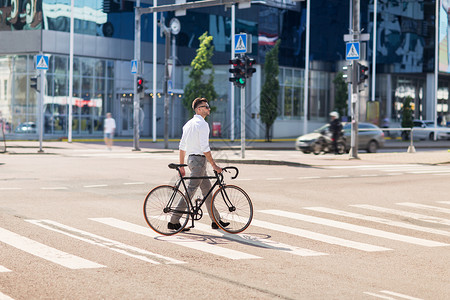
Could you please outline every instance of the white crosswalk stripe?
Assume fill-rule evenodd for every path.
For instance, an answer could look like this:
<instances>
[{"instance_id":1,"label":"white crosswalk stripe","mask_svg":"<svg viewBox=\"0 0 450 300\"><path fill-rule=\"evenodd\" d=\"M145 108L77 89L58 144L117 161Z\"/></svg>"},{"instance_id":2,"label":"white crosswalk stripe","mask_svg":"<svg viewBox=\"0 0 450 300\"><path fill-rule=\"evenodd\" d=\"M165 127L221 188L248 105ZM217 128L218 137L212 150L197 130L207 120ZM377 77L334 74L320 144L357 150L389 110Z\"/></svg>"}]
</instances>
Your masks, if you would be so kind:
<instances>
[{"instance_id":1,"label":"white crosswalk stripe","mask_svg":"<svg viewBox=\"0 0 450 300\"><path fill-rule=\"evenodd\" d=\"M409 218L415 219L420 221L432 223L444 225L450 225L450 220L442 218L436 217L420 214L402 211L394 209L380 207L371 205L366 205L360 204L358 205L350 205L350 206L376 211L390 214L397 215Z\"/></svg>"},{"instance_id":2,"label":"white crosswalk stripe","mask_svg":"<svg viewBox=\"0 0 450 300\"><path fill-rule=\"evenodd\" d=\"M162 237L158 234L148 227L146 227L127 222L112 218L91 218L90 220L96 221L110 226L131 232L146 236L153 238L158 237L158 240L162 240L181 246L224 257L231 259L257 259L261 257L230 249L228 249L214 245L209 244L205 242L193 240L185 237L185 235L179 235ZM199 224L196 224L196 228Z\"/></svg>"},{"instance_id":3,"label":"white crosswalk stripe","mask_svg":"<svg viewBox=\"0 0 450 300\"><path fill-rule=\"evenodd\" d=\"M324 225L336 228L342 229L359 233L393 240L423 246L430 247L449 246L448 244L412 237L394 233L371 228L327 219L295 213L285 211L277 210L264 210L259 212L261 212L274 215L281 216L302 221L310 222L316 224Z\"/></svg>"},{"instance_id":4,"label":"white crosswalk stripe","mask_svg":"<svg viewBox=\"0 0 450 300\"><path fill-rule=\"evenodd\" d=\"M5 229L0 228L0 242L7 244L21 250L36 256L52 262L71 269L100 268L104 266L65 252L59 250L48 246L38 242Z\"/></svg>"},{"instance_id":5,"label":"white crosswalk stripe","mask_svg":"<svg viewBox=\"0 0 450 300\"><path fill-rule=\"evenodd\" d=\"M450 232L442 230L415 225L413 224L396 221L365 215L349 212L329 208L321 207L306 207L303 209L331 214L362 220L367 221L384 224L396 227L404 228L424 232L440 235L446 236L450 236Z\"/></svg>"},{"instance_id":6,"label":"white crosswalk stripe","mask_svg":"<svg viewBox=\"0 0 450 300\"><path fill-rule=\"evenodd\" d=\"M0 273L5 272L11 272L11 270L10 270L5 267L0 265Z\"/></svg>"},{"instance_id":7,"label":"white crosswalk stripe","mask_svg":"<svg viewBox=\"0 0 450 300\"><path fill-rule=\"evenodd\" d=\"M49 220L27 220L28 222L42 227L68 236L98 246L103 247L122 254L154 264L159 264L163 263L168 264L179 264L185 262L161 255L116 241L109 239L84 231Z\"/></svg>"},{"instance_id":8,"label":"white crosswalk stripe","mask_svg":"<svg viewBox=\"0 0 450 300\"><path fill-rule=\"evenodd\" d=\"M0 300L14 300L14 299L6 295L1 292L0 293Z\"/></svg>"},{"instance_id":9,"label":"white crosswalk stripe","mask_svg":"<svg viewBox=\"0 0 450 300\"><path fill-rule=\"evenodd\" d=\"M433 211L434 212L441 212L445 213L450 214L450 209L427 205L420 204L416 203L404 202L402 203L397 203L395 204L409 207L416 208Z\"/></svg>"},{"instance_id":10,"label":"white crosswalk stripe","mask_svg":"<svg viewBox=\"0 0 450 300\"><path fill-rule=\"evenodd\" d=\"M393 249L353 241L331 236L302 229L281 225L264 221L257 220L253 219L251 226L255 226L260 227L271 230L277 231L294 235L308 239L319 241L326 243L368 252L388 251Z\"/></svg>"},{"instance_id":11,"label":"white crosswalk stripe","mask_svg":"<svg viewBox=\"0 0 450 300\"><path fill-rule=\"evenodd\" d=\"M210 235L220 236L227 239L236 241L245 244L249 244L254 246L259 247L281 251L291 254L301 256L317 256L328 255L328 254L298 247L282 243L277 242L273 240L263 239L256 236L245 234L232 234L221 231L211 229L209 226L202 224L196 224L194 228L207 233Z\"/></svg>"}]
</instances>

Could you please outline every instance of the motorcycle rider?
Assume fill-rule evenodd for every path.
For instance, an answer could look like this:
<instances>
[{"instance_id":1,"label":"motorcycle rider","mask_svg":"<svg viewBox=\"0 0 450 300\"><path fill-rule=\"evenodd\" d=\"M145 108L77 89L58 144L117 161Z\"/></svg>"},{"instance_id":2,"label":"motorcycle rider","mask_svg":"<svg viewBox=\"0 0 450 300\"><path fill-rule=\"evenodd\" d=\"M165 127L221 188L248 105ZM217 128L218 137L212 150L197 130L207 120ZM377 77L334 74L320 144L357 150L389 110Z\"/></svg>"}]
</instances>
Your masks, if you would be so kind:
<instances>
[{"instance_id":1,"label":"motorcycle rider","mask_svg":"<svg viewBox=\"0 0 450 300\"><path fill-rule=\"evenodd\" d=\"M332 135L332 143L333 149L335 154L339 154L339 152L337 146L337 142L342 133L342 129L343 129L342 125L339 119L339 113L335 111L334 111L329 114L331 118L329 129Z\"/></svg>"}]
</instances>

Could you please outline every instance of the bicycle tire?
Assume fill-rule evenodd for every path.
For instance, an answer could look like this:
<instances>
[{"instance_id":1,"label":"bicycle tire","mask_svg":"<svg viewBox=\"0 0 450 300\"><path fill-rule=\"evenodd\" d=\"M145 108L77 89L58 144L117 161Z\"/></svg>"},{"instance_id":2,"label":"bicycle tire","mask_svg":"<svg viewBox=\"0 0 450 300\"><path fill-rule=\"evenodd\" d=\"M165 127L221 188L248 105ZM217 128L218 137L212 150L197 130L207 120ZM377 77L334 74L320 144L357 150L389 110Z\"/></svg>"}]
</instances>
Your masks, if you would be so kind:
<instances>
[{"instance_id":1,"label":"bicycle tire","mask_svg":"<svg viewBox=\"0 0 450 300\"><path fill-rule=\"evenodd\" d=\"M212 199L211 204L214 222L224 231L235 234L244 231L251 223L253 216L253 206L250 198L244 190L237 186L231 185L226 185L219 188L215 193ZM222 226L221 221L231 223L227 226Z\"/></svg>"},{"instance_id":2,"label":"bicycle tire","mask_svg":"<svg viewBox=\"0 0 450 300\"><path fill-rule=\"evenodd\" d=\"M183 230L189 220L190 212L188 202L184 194L173 186L167 185L161 185L151 190L147 195L144 202L143 209L145 219L148 225L156 232L163 235L173 235ZM180 218L179 222L181 226L176 229L169 229L168 224L174 214L179 214ZM178 213L174 211L178 209Z\"/></svg>"}]
</instances>

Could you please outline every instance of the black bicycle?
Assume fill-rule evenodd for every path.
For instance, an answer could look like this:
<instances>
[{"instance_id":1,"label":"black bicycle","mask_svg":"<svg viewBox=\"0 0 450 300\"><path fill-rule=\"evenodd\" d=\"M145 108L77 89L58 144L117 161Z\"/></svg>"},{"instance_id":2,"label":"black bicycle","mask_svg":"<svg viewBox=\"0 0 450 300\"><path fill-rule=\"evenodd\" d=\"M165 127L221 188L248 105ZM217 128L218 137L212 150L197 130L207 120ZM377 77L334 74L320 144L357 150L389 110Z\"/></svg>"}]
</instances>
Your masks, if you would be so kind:
<instances>
[{"instance_id":1,"label":"black bicycle","mask_svg":"<svg viewBox=\"0 0 450 300\"><path fill-rule=\"evenodd\" d=\"M243 231L250 225L253 215L253 207L250 198L244 190L238 186L225 184L223 173L214 172L215 176L195 177L187 177L181 175L180 168L188 165L171 163L167 167L177 170L180 178L174 186L170 185L161 185L151 190L146 196L143 207L145 219L148 225L156 232L163 235L173 235L183 230L187 224L190 218L192 222L192 229L194 226L194 221L202 219L203 213L201 207L211 193L218 187L212 196L211 207L213 214L213 219L219 228L229 233L238 233ZM185 179L216 179L208 193L202 199L198 198L194 204L187 190ZM175 214L181 226L175 229L170 229L168 224ZM235 173L230 179L235 179L238 175L239 171L236 167L224 167L223 172L234 169ZM182 185L184 188L184 193L179 189Z\"/></svg>"}]
</instances>

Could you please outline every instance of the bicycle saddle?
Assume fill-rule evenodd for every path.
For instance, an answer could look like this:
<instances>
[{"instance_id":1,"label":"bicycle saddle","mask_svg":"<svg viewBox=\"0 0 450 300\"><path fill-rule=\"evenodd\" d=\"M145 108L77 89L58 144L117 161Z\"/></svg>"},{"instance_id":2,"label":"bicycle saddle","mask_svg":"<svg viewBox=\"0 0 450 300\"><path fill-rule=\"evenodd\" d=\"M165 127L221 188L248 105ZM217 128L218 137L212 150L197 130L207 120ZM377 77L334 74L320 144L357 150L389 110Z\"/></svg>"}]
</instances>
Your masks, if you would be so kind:
<instances>
[{"instance_id":1,"label":"bicycle saddle","mask_svg":"<svg viewBox=\"0 0 450 300\"><path fill-rule=\"evenodd\" d=\"M171 169L178 169L178 168L187 166L187 164L178 164L172 163L167 166Z\"/></svg>"}]
</instances>

